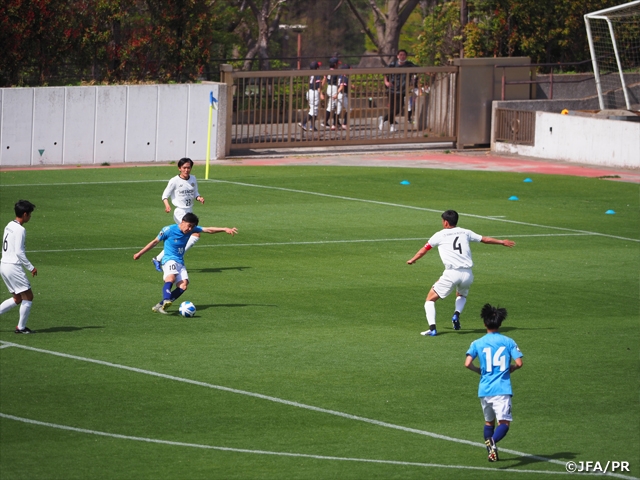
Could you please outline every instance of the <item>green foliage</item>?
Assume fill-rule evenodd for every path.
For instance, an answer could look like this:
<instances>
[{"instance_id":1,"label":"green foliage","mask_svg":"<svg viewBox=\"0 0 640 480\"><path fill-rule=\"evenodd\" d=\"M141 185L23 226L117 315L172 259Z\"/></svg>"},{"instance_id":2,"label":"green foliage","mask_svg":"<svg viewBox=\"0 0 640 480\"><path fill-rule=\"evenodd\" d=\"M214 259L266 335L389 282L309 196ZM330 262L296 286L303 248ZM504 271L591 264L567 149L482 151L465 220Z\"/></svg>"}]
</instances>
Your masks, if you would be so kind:
<instances>
[{"instance_id":1,"label":"green foliage","mask_svg":"<svg viewBox=\"0 0 640 480\"><path fill-rule=\"evenodd\" d=\"M475 0L468 0L469 22L461 33L459 2L450 2L436 5L424 20L423 30L415 47L426 65L440 65L459 55L460 46L464 46L464 57L493 57L530 56L533 63L568 62L578 62L590 58L583 17L586 13L618 4L617 0Z\"/></svg>"}]
</instances>

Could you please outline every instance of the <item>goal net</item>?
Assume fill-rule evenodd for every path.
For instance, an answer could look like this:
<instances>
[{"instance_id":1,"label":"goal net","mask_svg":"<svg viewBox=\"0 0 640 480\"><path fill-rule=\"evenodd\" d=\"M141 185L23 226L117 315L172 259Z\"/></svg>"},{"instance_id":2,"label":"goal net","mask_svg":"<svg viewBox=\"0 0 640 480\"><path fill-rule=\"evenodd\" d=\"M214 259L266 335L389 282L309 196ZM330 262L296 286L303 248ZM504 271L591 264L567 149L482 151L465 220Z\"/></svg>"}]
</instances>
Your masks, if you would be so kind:
<instances>
[{"instance_id":1,"label":"goal net","mask_svg":"<svg viewBox=\"0 0 640 480\"><path fill-rule=\"evenodd\" d=\"M600 109L626 108L628 110L639 110L640 82L640 0L636 0L625 4L589 13L584 16L598 95L599 99Z\"/></svg>"}]
</instances>

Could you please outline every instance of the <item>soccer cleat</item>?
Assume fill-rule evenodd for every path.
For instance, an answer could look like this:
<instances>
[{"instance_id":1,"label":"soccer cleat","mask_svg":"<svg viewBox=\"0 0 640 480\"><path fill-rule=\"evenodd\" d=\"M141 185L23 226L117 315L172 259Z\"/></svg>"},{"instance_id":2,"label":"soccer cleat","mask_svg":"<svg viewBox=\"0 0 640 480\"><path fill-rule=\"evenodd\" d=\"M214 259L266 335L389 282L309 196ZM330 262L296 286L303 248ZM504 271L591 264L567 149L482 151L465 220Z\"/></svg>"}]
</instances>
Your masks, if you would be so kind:
<instances>
[{"instance_id":1,"label":"soccer cleat","mask_svg":"<svg viewBox=\"0 0 640 480\"><path fill-rule=\"evenodd\" d=\"M499 461L498 452L498 451L497 447L493 438L492 437L485 440L485 444L487 449L488 455L488 461L491 462L495 462Z\"/></svg>"},{"instance_id":2,"label":"soccer cleat","mask_svg":"<svg viewBox=\"0 0 640 480\"><path fill-rule=\"evenodd\" d=\"M347 130L348 128L349 127L345 124L342 124L342 129Z\"/></svg>"},{"instance_id":3,"label":"soccer cleat","mask_svg":"<svg viewBox=\"0 0 640 480\"><path fill-rule=\"evenodd\" d=\"M393 132L397 131L398 127L394 124L395 125L391 125L389 130L391 131L389 132Z\"/></svg>"},{"instance_id":4,"label":"soccer cleat","mask_svg":"<svg viewBox=\"0 0 640 480\"><path fill-rule=\"evenodd\" d=\"M302 128L302 130L306 131L307 129L306 125L302 123L300 123L299 121L298 126Z\"/></svg>"},{"instance_id":5,"label":"soccer cleat","mask_svg":"<svg viewBox=\"0 0 640 480\"><path fill-rule=\"evenodd\" d=\"M152 260L154 266L157 271L161 272L163 271L162 268L161 262L159 261L154 257Z\"/></svg>"},{"instance_id":6,"label":"soccer cleat","mask_svg":"<svg viewBox=\"0 0 640 480\"><path fill-rule=\"evenodd\" d=\"M384 124L384 118L383 116L379 116L378 119L378 128L381 132L383 130Z\"/></svg>"},{"instance_id":7,"label":"soccer cleat","mask_svg":"<svg viewBox=\"0 0 640 480\"><path fill-rule=\"evenodd\" d=\"M163 301L157 304L153 307L152 306L152 311L163 314L168 314L170 313L165 310L172 305L172 301L168 300L163 300Z\"/></svg>"},{"instance_id":8,"label":"soccer cleat","mask_svg":"<svg viewBox=\"0 0 640 480\"><path fill-rule=\"evenodd\" d=\"M437 335L437 331L435 329L433 330L429 330L422 332L421 333L422 336L435 336Z\"/></svg>"},{"instance_id":9,"label":"soccer cleat","mask_svg":"<svg viewBox=\"0 0 640 480\"><path fill-rule=\"evenodd\" d=\"M330 129L332 130L336 130L336 126L334 125L332 125Z\"/></svg>"},{"instance_id":10,"label":"soccer cleat","mask_svg":"<svg viewBox=\"0 0 640 480\"><path fill-rule=\"evenodd\" d=\"M454 330L460 330L461 328L460 322L459 317L460 319L460 313L456 311L453 316L452 319L453 326Z\"/></svg>"},{"instance_id":11,"label":"soccer cleat","mask_svg":"<svg viewBox=\"0 0 640 480\"><path fill-rule=\"evenodd\" d=\"M16 326L15 333L18 334L30 334L34 333L29 328L25 327L24 329L20 329L17 327Z\"/></svg>"}]
</instances>

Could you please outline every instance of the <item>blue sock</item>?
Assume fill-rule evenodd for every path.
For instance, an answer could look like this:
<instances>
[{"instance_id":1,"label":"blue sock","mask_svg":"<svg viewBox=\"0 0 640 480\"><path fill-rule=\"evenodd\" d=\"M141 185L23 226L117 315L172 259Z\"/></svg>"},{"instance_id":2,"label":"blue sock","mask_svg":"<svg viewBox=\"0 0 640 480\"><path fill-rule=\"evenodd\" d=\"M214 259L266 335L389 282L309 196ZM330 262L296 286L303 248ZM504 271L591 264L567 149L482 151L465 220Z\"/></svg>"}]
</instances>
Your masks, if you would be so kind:
<instances>
[{"instance_id":1,"label":"blue sock","mask_svg":"<svg viewBox=\"0 0 640 480\"><path fill-rule=\"evenodd\" d=\"M484 438L487 439L492 437L494 433L494 426L492 425L485 425L484 428Z\"/></svg>"},{"instance_id":2,"label":"blue sock","mask_svg":"<svg viewBox=\"0 0 640 480\"><path fill-rule=\"evenodd\" d=\"M163 288L163 300L170 300L171 294L171 288L173 284L173 282L165 282Z\"/></svg>"},{"instance_id":3,"label":"blue sock","mask_svg":"<svg viewBox=\"0 0 640 480\"><path fill-rule=\"evenodd\" d=\"M170 299L172 301L174 301L178 298L183 294L185 290L182 289L177 287L177 288L172 291L174 292L171 292Z\"/></svg>"},{"instance_id":4,"label":"blue sock","mask_svg":"<svg viewBox=\"0 0 640 480\"><path fill-rule=\"evenodd\" d=\"M496 429L494 434L493 436L494 440L496 443L498 442L505 437L509 429L509 425L507 424L500 424Z\"/></svg>"}]
</instances>

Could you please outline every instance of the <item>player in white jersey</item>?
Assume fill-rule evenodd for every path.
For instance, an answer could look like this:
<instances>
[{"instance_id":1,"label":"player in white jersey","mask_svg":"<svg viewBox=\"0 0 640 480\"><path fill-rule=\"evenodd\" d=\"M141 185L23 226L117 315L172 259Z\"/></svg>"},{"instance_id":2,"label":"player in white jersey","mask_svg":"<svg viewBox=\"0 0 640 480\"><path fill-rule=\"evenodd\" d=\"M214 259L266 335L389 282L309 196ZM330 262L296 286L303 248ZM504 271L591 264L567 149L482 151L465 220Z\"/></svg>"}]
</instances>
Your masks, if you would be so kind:
<instances>
[{"instance_id":1,"label":"player in white jersey","mask_svg":"<svg viewBox=\"0 0 640 480\"><path fill-rule=\"evenodd\" d=\"M197 178L190 173L194 163L190 158L181 158L178 163L179 174L170 180L162 195L166 213L172 213L169 198L175 207L174 212L174 220L176 224L180 224L184 216L188 213L192 213L194 202L198 201L203 205L205 200L200 194L198 190ZM162 260L164 253L164 249L155 257L151 259L157 271L162 272ZM185 252L191 248L200 238L200 234L196 233L191 235L191 237L185 248Z\"/></svg>"},{"instance_id":2,"label":"player in white jersey","mask_svg":"<svg viewBox=\"0 0 640 480\"><path fill-rule=\"evenodd\" d=\"M420 333L426 336L437 336L435 302L441 298L445 298L456 289L455 311L452 320L454 330L460 330L460 319L473 278L472 268L473 264L469 242L478 242L501 245L511 248L516 243L507 239L501 240L490 237L481 236L470 230L457 227L459 214L453 210L448 210L441 214L443 229L432 236L424 246L407 263L411 265L421 258L433 247L437 247L446 270L430 290L426 298L425 307L426 316L430 329Z\"/></svg>"},{"instance_id":3,"label":"player in white jersey","mask_svg":"<svg viewBox=\"0 0 640 480\"><path fill-rule=\"evenodd\" d=\"M19 200L14 207L16 218L5 227L2 239L2 257L0 261L0 274L12 296L0 304L0 315L20 304L19 323L15 330L15 334L27 334L34 333L26 326L32 305L33 295L30 283L24 271L23 265L33 276L37 276L37 270L26 257L25 246L26 231L23 225L31 219L31 215L35 208L33 204L25 200Z\"/></svg>"}]
</instances>

